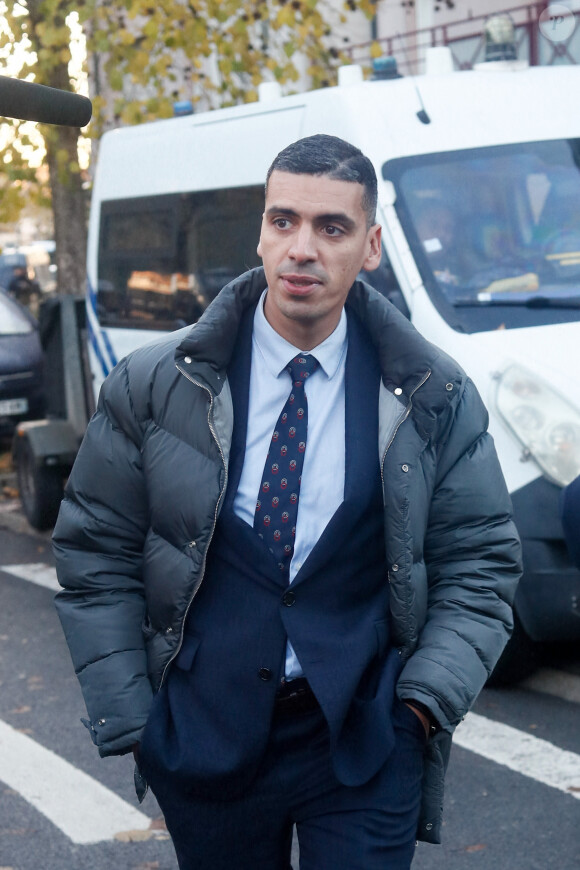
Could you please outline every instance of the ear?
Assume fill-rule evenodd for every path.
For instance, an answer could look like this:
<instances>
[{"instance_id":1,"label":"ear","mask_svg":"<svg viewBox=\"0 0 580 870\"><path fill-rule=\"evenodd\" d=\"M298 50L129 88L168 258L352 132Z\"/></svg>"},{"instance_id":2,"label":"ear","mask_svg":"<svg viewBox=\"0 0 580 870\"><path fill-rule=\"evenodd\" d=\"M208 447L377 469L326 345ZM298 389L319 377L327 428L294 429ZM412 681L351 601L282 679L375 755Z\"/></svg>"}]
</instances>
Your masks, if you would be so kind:
<instances>
[{"instance_id":1,"label":"ear","mask_svg":"<svg viewBox=\"0 0 580 870\"><path fill-rule=\"evenodd\" d=\"M367 255L361 268L367 271L372 271L379 267L381 256L381 224L376 224L368 230L367 243Z\"/></svg>"}]
</instances>

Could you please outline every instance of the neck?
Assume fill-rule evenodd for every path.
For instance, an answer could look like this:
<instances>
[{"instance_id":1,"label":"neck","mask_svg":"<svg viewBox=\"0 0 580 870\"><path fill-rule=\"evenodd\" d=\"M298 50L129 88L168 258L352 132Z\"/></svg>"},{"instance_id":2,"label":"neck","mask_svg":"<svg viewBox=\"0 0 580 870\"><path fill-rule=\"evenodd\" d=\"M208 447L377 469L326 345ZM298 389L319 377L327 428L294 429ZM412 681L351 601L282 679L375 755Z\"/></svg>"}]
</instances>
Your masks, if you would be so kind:
<instances>
[{"instance_id":1,"label":"neck","mask_svg":"<svg viewBox=\"0 0 580 870\"><path fill-rule=\"evenodd\" d=\"M330 322L308 321L286 318L281 322L276 318L269 317L267 306L264 306L264 314L269 324L279 335L295 347L303 351L310 351L328 338L336 329L340 320L341 313Z\"/></svg>"}]
</instances>

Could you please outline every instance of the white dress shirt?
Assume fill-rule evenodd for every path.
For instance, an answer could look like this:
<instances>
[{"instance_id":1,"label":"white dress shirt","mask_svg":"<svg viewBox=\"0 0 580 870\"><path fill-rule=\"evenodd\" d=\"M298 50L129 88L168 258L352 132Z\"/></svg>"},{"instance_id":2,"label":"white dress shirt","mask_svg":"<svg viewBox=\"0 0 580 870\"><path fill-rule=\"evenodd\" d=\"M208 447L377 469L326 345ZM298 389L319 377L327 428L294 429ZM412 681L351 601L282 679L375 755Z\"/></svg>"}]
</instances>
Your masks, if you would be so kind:
<instances>
[{"instance_id":1,"label":"white dress shirt","mask_svg":"<svg viewBox=\"0 0 580 870\"><path fill-rule=\"evenodd\" d=\"M345 463L345 368L347 345L347 321L344 309L335 331L318 346L309 351L293 346L275 331L266 320L263 309L266 290L260 300L254 317L247 431L245 457L239 485L233 504L235 513L252 527L265 462L275 424L291 390L291 379L285 367L295 355L313 353L320 365L306 381L305 388L308 404L308 433L299 498L294 551L290 566L290 584L296 576L330 520L344 499ZM288 642L285 671L286 679L301 676L302 670L290 643Z\"/></svg>"}]
</instances>

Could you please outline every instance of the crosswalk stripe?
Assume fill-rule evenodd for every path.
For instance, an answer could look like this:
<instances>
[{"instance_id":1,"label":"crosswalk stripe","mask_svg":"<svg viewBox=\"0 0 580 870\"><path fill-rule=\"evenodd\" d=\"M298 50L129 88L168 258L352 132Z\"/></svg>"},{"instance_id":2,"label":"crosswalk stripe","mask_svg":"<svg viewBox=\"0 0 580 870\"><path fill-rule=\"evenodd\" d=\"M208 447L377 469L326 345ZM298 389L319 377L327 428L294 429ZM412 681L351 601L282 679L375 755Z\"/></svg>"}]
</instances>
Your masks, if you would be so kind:
<instances>
[{"instance_id":1,"label":"crosswalk stripe","mask_svg":"<svg viewBox=\"0 0 580 870\"><path fill-rule=\"evenodd\" d=\"M37 742L0 720L0 780L17 792L56 826L75 844L86 845L112 839L122 831L148 830L152 820L91 777Z\"/></svg>"},{"instance_id":2,"label":"crosswalk stripe","mask_svg":"<svg viewBox=\"0 0 580 870\"><path fill-rule=\"evenodd\" d=\"M560 790L576 798L580 798L580 755L560 749L553 744L512 727L470 712L455 732L454 743L479 755L544 784ZM43 563L31 563L0 566L0 570L55 591L60 590L55 569ZM580 680L574 675L567 680L564 694L561 686L562 680L540 679L540 672L531 688L577 701Z\"/></svg>"},{"instance_id":3,"label":"crosswalk stripe","mask_svg":"<svg viewBox=\"0 0 580 870\"><path fill-rule=\"evenodd\" d=\"M526 733L515 728L470 712L458 727L454 735L454 743L477 754L546 785L564 792L575 798L580 798L580 756L570 751L564 750L545 740Z\"/></svg>"},{"instance_id":4,"label":"crosswalk stripe","mask_svg":"<svg viewBox=\"0 0 580 870\"><path fill-rule=\"evenodd\" d=\"M0 570L13 575L17 577L47 588L53 591L58 591L62 588L58 582L55 569L43 563L25 563L23 564L4 565L0 566Z\"/></svg>"}]
</instances>

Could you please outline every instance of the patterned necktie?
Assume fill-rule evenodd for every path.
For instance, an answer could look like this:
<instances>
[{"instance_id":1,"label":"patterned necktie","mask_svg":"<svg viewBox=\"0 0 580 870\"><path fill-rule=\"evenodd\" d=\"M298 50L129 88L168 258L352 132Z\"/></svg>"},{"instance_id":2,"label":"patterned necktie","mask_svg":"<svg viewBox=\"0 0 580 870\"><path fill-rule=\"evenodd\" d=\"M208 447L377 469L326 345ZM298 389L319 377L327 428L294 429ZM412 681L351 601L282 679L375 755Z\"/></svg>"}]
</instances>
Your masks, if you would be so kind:
<instances>
[{"instance_id":1,"label":"patterned necktie","mask_svg":"<svg viewBox=\"0 0 580 870\"><path fill-rule=\"evenodd\" d=\"M254 521L254 528L273 554L281 571L288 577L290 563L294 549L298 503L307 436L308 416L307 400L305 392L305 380L318 368L318 361L311 355L306 356L298 355L285 367L292 379L292 389L275 426L260 485Z\"/></svg>"}]
</instances>

